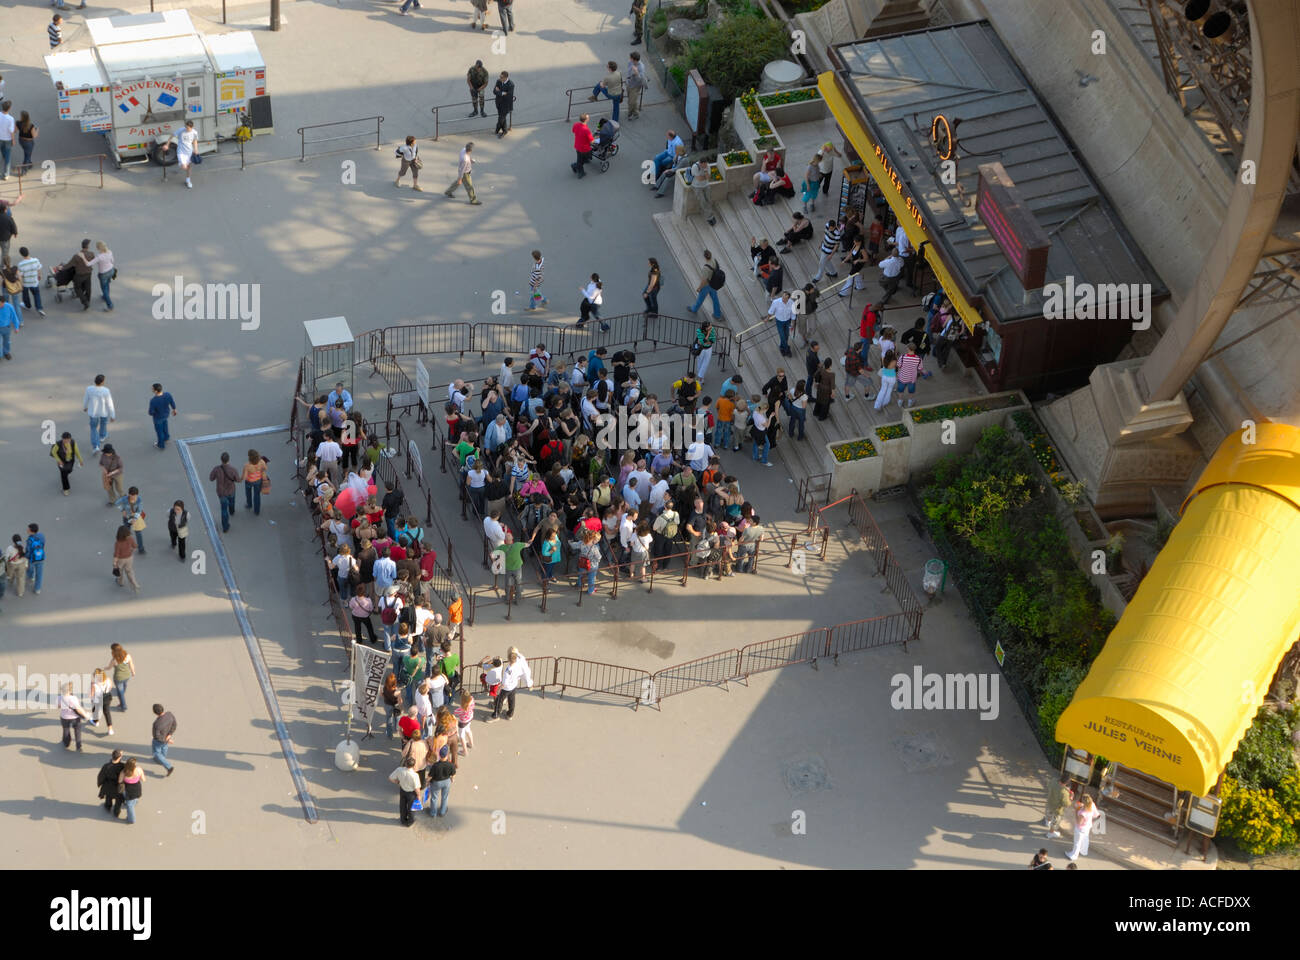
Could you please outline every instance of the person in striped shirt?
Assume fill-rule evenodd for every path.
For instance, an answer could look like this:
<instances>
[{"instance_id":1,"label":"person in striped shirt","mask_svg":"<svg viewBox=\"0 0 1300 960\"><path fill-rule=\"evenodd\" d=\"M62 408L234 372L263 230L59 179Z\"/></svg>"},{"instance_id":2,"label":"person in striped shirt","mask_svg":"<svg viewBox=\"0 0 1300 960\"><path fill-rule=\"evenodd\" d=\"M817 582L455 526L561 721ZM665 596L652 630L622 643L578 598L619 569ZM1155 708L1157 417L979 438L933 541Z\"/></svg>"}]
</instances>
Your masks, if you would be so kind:
<instances>
[{"instance_id":1,"label":"person in striped shirt","mask_svg":"<svg viewBox=\"0 0 1300 960\"><path fill-rule=\"evenodd\" d=\"M914 394L918 377L930 378L931 374L924 369L923 360L917 353L915 344L910 342L907 346L907 352L897 363L897 377L898 405L904 407L903 395ZM909 395L906 406L911 408L914 404L914 397Z\"/></svg>"},{"instance_id":2,"label":"person in striped shirt","mask_svg":"<svg viewBox=\"0 0 1300 960\"><path fill-rule=\"evenodd\" d=\"M62 19L61 15L56 13L53 17L47 29L50 45L50 49L54 49L62 43Z\"/></svg>"},{"instance_id":3,"label":"person in striped shirt","mask_svg":"<svg viewBox=\"0 0 1300 960\"><path fill-rule=\"evenodd\" d=\"M817 273L810 279L814 282L818 281L824 272L831 277L836 277L837 273L832 266L832 258L836 253L838 244L842 234L842 225L839 220L832 218L826 223Z\"/></svg>"},{"instance_id":4,"label":"person in striped shirt","mask_svg":"<svg viewBox=\"0 0 1300 960\"><path fill-rule=\"evenodd\" d=\"M533 250L531 254L534 262L529 277L530 297L529 310L548 304L548 299L542 295L540 289L543 281L544 269L544 258L539 250Z\"/></svg>"},{"instance_id":5,"label":"person in striped shirt","mask_svg":"<svg viewBox=\"0 0 1300 960\"><path fill-rule=\"evenodd\" d=\"M45 316L42 306L40 290L40 276L43 265L39 259L31 256L28 247L19 247L19 253L22 258L18 263L17 267L23 288L22 295L23 307L27 309L34 307L41 317Z\"/></svg>"}]
</instances>

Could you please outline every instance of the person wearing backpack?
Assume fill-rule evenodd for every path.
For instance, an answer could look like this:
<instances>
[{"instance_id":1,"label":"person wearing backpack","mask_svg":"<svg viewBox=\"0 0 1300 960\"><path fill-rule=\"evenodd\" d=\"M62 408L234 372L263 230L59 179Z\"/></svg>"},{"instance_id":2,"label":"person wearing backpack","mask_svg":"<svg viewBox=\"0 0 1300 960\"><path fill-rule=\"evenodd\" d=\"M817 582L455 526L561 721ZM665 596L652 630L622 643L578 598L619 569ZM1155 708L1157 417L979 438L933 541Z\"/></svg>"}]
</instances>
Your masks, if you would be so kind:
<instances>
[{"instance_id":1,"label":"person wearing backpack","mask_svg":"<svg viewBox=\"0 0 1300 960\"><path fill-rule=\"evenodd\" d=\"M40 594L43 582L43 569L45 558L45 536L39 532L39 525L31 522L28 526L28 535L26 541L25 553L27 560L27 579L33 582L33 591L36 595Z\"/></svg>"},{"instance_id":2,"label":"person wearing backpack","mask_svg":"<svg viewBox=\"0 0 1300 960\"><path fill-rule=\"evenodd\" d=\"M403 604L398 594L396 584L387 587L377 606L379 612L384 638L384 647L386 651L392 652L393 644L398 632L398 621Z\"/></svg>"},{"instance_id":3,"label":"person wearing backpack","mask_svg":"<svg viewBox=\"0 0 1300 960\"><path fill-rule=\"evenodd\" d=\"M653 540L652 553L654 560L651 567L651 573L656 572L659 560L672 554L679 535L680 523L680 516L677 512L671 500L665 500L665 505L663 510L656 519L652 527Z\"/></svg>"},{"instance_id":4,"label":"person wearing backpack","mask_svg":"<svg viewBox=\"0 0 1300 960\"><path fill-rule=\"evenodd\" d=\"M713 258L711 251L705 250L702 270L696 290L697 296L694 306L688 307L689 312L697 313L706 296L712 300L713 320L717 321L722 319L718 291L722 289L725 284L726 277L724 272Z\"/></svg>"}]
</instances>

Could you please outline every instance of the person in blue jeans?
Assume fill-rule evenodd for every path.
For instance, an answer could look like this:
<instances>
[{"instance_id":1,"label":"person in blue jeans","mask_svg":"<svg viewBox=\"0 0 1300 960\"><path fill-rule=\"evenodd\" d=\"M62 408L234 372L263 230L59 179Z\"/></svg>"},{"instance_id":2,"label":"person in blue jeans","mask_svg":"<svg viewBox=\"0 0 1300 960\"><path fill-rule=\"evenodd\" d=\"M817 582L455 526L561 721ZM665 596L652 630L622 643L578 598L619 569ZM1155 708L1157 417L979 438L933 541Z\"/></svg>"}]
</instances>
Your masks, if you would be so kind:
<instances>
[{"instance_id":1,"label":"person in blue jeans","mask_svg":"<svg viewBox=\"0 0 1300 960\"><path fill-rule=\"evenodd\" d=\"M623 79L617 63L613 61L607 61L608 74L594 86L588 100L595 101L602 95L613 102L612 119L617 124L620 113L620 107L623 97Z\"/></svg>"},{"instance_id":2,"label":"person in blue jeans","mask_svg":"<svg viewBox=\"0 0 1300 960\"><path fill-rule=\"evenodd\" d=\"M134 529L136 519L143 521L145 516L138 487L130 486L126 495L120 498L115 505L121 510L124 524L132 528L136 540L138 551L142 555L147 553L143 540L143 530Z\"/></svg>"},{"instance_id":3,"label":"person in blue jeans","mask_svg":"<svg viewBox=\"0 0 1300 960\"><path fill-rule=\"evenodd\" d=\"M241 478L244 482L244 486L247 510L251 510L255 516L260 514L260 504L262 484L266 474L267 466L267 460L254 449L249 449L248 454L248 460L243 466Z\"/></svg>"},{"instance_id":4,"label":"person in blue jeans","mask_svg":"<svg viewBox=\"0 0 1300 960\"><path fill-rule=\"evenodd\" d=\"M433 816L442 817L446 816L451 782L456 770L455 764L448 760L435 760L429 767L429 802L425 805L426 812Z\"/></svg>"},{"instance_id":5,"label":"person in blue jeans","mask_svg":"<svg viewBox=\"0 0 1300 960\"><path fill-rule=\"evenodd\" d=\"M586 581L587 594L594 594L596 589L596 580L601 557L599 543L599 535L596 531L589 529L584 529L581 535L581 540L578 552L580 558L578 576L580 588L584 577ZM582 561L587 561L587 569L582 569Z\"/></svg>"},{"instance_id":6,"label":"person in blue jeans","mask_svg":"<svg viewBox=\"0 0 1300 960\"><path fill-rule=\"evenodd\" d=\"M239 473L230 463L230 456L228 452L223 452L220 456L220 463L210 471L209 479L216 482L216 491L220 505L222 532L229 532L230 526L230 520L236 509L235 499L236 489L236 483L239 479Z\"/></svg>"},{"instance_id":7,"label":"person in blue jeans","mask_svg":"<svg viewBox=\"0 0 1300 960\"><path fill-rule=\"evenodd\" d=\"M135 758L131 758L126 761L118 780L120 793L124 799L127 816L126 823L135 824L135 807L142 795L142 785L146 779L145 771L140 768Z\"/></svg>"},{"instance_id":8,"label":"person in blue jeans","mask_svg":"<svg viewBox=\"0 0 1300 960\"><path fill-rule=\"evenodd\" d=\"M0 344L3 348L3 357L11 360L11 333L21 328L21 316L19 310L15 306L17 300L10 304L7 297L0 303Z\"/></svg>"},{"instance_id":9,"label":"person in blue jeans","mask_svg":"<svg viewBox=\"0 0 1300 960\"><path fill-rule=\"evenodd\" d=\"M39 595L43 584L43 567L45 559L45 536L39 532L39 525L31 522L28 526L28 535L25 547L26 557L28 562L27 579L33 583L34 593Z\"/></svg>"},{"instance_id":10,"label":"person in blue jeans","mask_svg":"<svg viewBox=\"0 0 1300 960\"><path fill-rule=\"evenodd\" d=\"M162 704L156 703L152 707L155 718L152 728L152 754L155 760L166 769L168 777L174 770L174 766L167 761L167 751L178 725L175 716L166 710Z\"/></svg>"},{"instance_id":11,"label":"person in blue jeans","mask_svg":"<svg viewBox=\"0 0 1300 960\"><path fill-rule=\"evenodd\" d=\"M722 317L718 295L718 288L713 287L713 281L717 270L717 266L709 250L705 250L703 268L697 288L697 297L695 303L687 309L692 313L697 313L706 296L712 299L713 320L721 320Z\"/></svg>"},{"instance_id":12,"label":"person in blue jeans","mask_svg":"<svg viewBox=\"0 0 1300 960\"><path fill-rule=\"evenodd\" d=\"M156 446L160 449L165 449L169 434L168 418L177 414L177 409L171 394L163 391L161 383L153 383L152 388L153 394L148 405L148 413L152 419L157 439Z\"/></svg>"}]
</instances>

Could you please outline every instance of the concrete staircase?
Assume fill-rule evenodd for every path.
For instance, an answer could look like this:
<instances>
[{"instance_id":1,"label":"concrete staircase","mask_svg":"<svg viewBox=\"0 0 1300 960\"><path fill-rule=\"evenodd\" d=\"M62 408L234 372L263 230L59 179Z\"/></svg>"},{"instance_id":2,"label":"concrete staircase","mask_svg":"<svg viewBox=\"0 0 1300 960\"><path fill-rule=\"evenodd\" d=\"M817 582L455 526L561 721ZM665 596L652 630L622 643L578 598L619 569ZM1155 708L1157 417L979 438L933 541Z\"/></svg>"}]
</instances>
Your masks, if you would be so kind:
<instances>
[{"instance_id":1,"label":"concrete staircase","mask_svg":"<svg viewBox=\"0 0 1300 960\"><path fill-rule=\"evenodd\" d=\"M672 213L655 214L654 220L685 276L693 283L698 274L703 249L711 250L728 276L720 297L725 323L735 334L761 321L771 302L753 274L749 251L749 237L767 237L775 247L788 225L792 208L783 202L756 208L744 194L735 194L717 205L718 225L710 228L702 218L676 219ZM823 292L813 332L821 344L821 356L835 359L837 397L827 421L817 422L809 407L806 441L791 440L784 432L772 457L782 460L796 480L830 471L825 443L872 435L875 426L900 422L902 414L895 402L878 414L857 390L853 402L843 400L843 368L838 364L850 340L857 342L861 308L880 293L876 270L867 267L867 288L852 295L852 308L834 290L847 274L843 264L838 265L840 280L824 278L818 283ZM790 336L793 357L781 357L776 332L753 331L748 344L741 347L740 370L749 394L758 393L779 366L784 368L791 387L806 376L806 348L793 329ZM816 271L821 229L813 240L798 245L782 258L787 288L798 291ZM891 322L898 325L915 315L913 310L890 309ZM722 378L711 371L705 391L715 397ZM889 306L916 305L918 301L907 295ZM960 363L951 363L947 372L959 378ZM707 299L701 312L710 309Z\"/></svg>"}]
</instances>

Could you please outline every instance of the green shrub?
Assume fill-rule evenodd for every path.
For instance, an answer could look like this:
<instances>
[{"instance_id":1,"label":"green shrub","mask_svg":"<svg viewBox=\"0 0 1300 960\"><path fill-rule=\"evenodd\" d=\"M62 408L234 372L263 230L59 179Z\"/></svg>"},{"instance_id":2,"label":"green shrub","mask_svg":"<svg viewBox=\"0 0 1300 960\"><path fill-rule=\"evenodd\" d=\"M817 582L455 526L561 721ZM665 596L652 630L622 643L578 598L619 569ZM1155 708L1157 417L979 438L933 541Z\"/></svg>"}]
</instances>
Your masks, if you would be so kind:
<instances>
[{"instance_id":1,"label":"green shrub","mask_svg":"<svg viewBox=\"0 0 1300 960\"><path fill-rule=\"evenodd\" d=\"M1240 784L1229 775L1224 779L1220 795L1222 802L1218 834L1232 838L1245 852L1255 855L1264 855L1295 845L1298 839L1296 821L1278 799L1273 790L1248 788Z\"/></svg>"},{"instance_id":2,"label":"green shrub","mask_svg":"<svg viewBox=\"0 0 1300 960\"><path fill-rule=\"evenodd\" d=\"M1251 789L1272 788L1279 786L1284 779L1296 773L1291 741L1292 723L1287 715L1263 706L1257 713L1254 721L1243 737L1225 771L1243 787Z\"/></svg>"},{"instance_id":3,"label":"green shrub","mask_svg":"<svg viewBox=\"0 0 1300 960\"><path fill-rule=\"evenodd\" d=\"M669 66L667 72L668 76L676 85L676 93L681 93L685 91L688 68L681 63L676 63Z\"/></svg>"},{"instance_id":4,"label":"green shrub","mask_svg":"<svg viewBox=\"0 0 1300 960\"><path fill-rule=\"evenodd\" d=\"M1064 665L1046 680L1038 696L1038 728L1040 741L1044 744L1056 743L1055 730L1059 718L1071 701L1077 688L1087 674L1086 667L1076 664Z\"/></svg>"},{"instance_id":5,"label":"green shrub","mask_svg":"<svg viewBox=\"0 0 1300 960\"><path fill-rule=\"evenodd\" d=\"M708 30L702 38L691 42L687 59L692 67L698 69L706 81L717 86L725 100L736 98L758 84L764 67L770 61L789 58L789 38L779 22L764 18L738 16L730 18Z\"/></svg>"}]
</instances>

